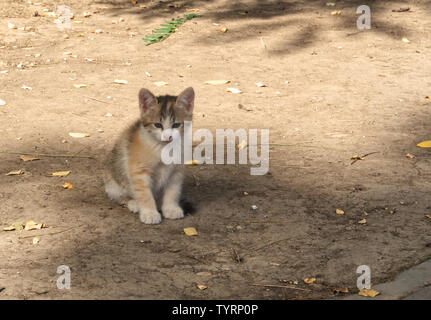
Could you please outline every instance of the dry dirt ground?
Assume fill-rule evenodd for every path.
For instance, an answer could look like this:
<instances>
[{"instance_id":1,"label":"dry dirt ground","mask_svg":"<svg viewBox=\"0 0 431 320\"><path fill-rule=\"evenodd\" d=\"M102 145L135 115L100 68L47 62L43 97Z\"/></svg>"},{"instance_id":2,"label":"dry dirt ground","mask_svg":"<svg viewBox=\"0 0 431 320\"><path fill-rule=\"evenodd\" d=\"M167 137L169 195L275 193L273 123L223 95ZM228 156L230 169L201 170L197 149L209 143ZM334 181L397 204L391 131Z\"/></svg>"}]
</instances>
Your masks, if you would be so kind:
<instances>
[{"instance_id":1,"label":"dry dirt ground","mask_svg":"<svg viewBox=\"0 0 431 320\"><path fill-rule=\"evenodd\" d=\"M336 1L335 7L326 6L326 1L150 1L81 0L47 1L2 0L0 4L0 72L0 98L7 104L0 106L0 224L3 228L14 222L32 220L46 223L46 229L29 231L0 231L0 299L216 299L274 299L331 298L330 289L346 287L355 292L358 265L370 265L374 285L393 278L396 273L431 256L431 220L424 216L431 213L431 150L415 147L418 142L431 139L431 80L430 3L426 1ZM188 167L184 193L196 206L196 212L179 221L164 221L159 225L144 225L125 208L110 203L104 193L102 177L104 158L121 130L138 116L137 91L144 86L158 94L176 94L190 85L196 90L194 129L239 128L270 128L270 174L251 177L248 165L204 165ZM189 12L203 15L182 25L177 32L161 43L148 46L140 39L162 23ZM70 30L61 31L47 13L56 11L59 4L68 5L75 16ZM356 8L364 3L371 7L372 30L360 31L356 28ZM94 159L41 157L39 161L23 162L18 155L5 152L85 155ZM57 267L62 264L71 267L71 290L56 289ZM228 85L205 85L205 80L230 79ZM190 238L183 233L184 227L195 227L200 235ZM66 178L49 177L53 171L72 170ZM79 139L69 137L69 132L89 132L90 137ZM258 286L252 284L290 286L307 290ZM243 94L226 93L226 87L240 88ZM352 164L350 157L374 153ZM76 189L66 191L61 185L68 180ZM24 170L23 175L5 176L9 171ZM316 277L314 284L304 284L303 278ZM402 7L410 7L412 12L391 12ZM129 81L126 85L114 84L115 78ZM157 87L155 81L166 81L167 86ZM72 84L87 84L87 88L75 88ZM345 215L336 215L335 209L344 209ZM342 10L340 15L330 15L333 10ZM31 244L37 234L41 242ZM197 284L209 287L199 291ZM18 29L7 28L12 22ZM256 87L258 81L267 87Z\"/></svg>"}]
</instances>

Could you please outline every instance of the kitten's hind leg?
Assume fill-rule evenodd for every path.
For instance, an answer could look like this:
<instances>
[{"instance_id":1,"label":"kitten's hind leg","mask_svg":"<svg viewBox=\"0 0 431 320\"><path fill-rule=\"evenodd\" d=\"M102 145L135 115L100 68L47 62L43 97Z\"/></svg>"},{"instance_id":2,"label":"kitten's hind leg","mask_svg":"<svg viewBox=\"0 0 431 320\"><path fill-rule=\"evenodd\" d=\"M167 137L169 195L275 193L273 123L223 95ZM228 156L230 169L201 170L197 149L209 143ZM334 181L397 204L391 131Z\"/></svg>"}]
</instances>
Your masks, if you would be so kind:
<instances>
[{"instance_id":1,"label":"kitten's hind leg","mask_svg":"<svg viewBox=\"0 0 431 320\"><path fill-rule=\"evenodd\" d=\"M119 204L123 204L124 202L124 197L128 195L127 194L126 190L122 187L115 181L111 178L112 179L107 179L105 183L105 190L111 200Z\"/></svg>"},{"instance_id":2,"label":"kitten's hind leg","mask_svg":"<svg viewBox=\"0 0 431 320\"><path fill-rule=\"evenodd\" d=\"M127 206L130 211L134 213L139 213L140 208L139 203L136 199L132 199L127 202Z\"/></svg>"}]
</instances>

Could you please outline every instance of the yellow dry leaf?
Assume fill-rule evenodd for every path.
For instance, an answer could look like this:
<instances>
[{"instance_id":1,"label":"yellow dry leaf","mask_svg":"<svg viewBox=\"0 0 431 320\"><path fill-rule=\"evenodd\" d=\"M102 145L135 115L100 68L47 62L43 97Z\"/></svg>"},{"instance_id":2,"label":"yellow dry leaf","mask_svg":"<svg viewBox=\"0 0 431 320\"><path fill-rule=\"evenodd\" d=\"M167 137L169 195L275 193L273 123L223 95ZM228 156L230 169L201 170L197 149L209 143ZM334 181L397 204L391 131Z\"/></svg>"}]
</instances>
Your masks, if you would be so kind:
<instances>
[{"instance_id":1,"label":"yellow dry leaf","mask_svg":"<svg viewBox=\"0 0 431 320\"><path fill-rule=\"evenodd\" d=\"M365 219L360 220L358 223L361 224L366 224L367 222L367 220Z\"/></svg>"},{"instance_id":2,"label":"yellow dry leaf","mask_svg":"<svg viewBox=\"0 0 431 320\"><path fill-rule=\"evenodd\" d=\"M33 157L22 155L21 154L20 159L23 160L25 162L39 160L41 159L37 157Z\"/></svg>"},{"instance_id":3,"label":"yellow dry leaf","mask_svg":"<svg viewBox=\"0 0 431 320\"><path fill-rule=\"evenodd\" d=\"M198 161L194 160L189 160L184 163L185 166L189 166L198 165L199 163Z\"/></svg>"},{"instance_id":4,"label":"yellow dry leaf","mask_svg":"<svg viewBox=\"0 0 431 320\"><path fill-rule=\"evenodd\" d=\"M239 150L243 150L247 145L247 144L245 140L242 140L237 146Z\"/></svg>"},{"instance_id":5,"label":"yellow dry leaf","mask_svg":"<svg viewBox=\"0 0 431 320\"><path fill-rule=\"evenodd\" d=\"M24 171L22 170L17 170L13 171L10 171L10 172L6 174L6 176L15 175L20 175L24 173Z\"/></svg>"},{"instance_id":6,"label":"yellow dry leaf","mask_svg":"<svg viewBox=\"0 0 431 320\"><path fill-rule=\"evenodd\" d=\"M40 239L39 237L34 237L32 240L32 244L36 244L39 243Z\"/></svg>"},{"instance_id":7,"label":"yellow dry leaf","mask_svg":"<svg viewBox=\"0 0 431 320\"><path fill-rule=\"evenodd\" d=\"M230 83L230 80L209 80L204 82L206 83L204 84L216 85L220 85Z\"/></svg>"},{"instance_id":8,"label":"yellow dry leaf","mask_svg":"<svg viewBox=\"0 0 431 320\"><path fill-rule=\"evenodd\" d=\"M208 288L207 286L201 284L197 284L197 288L201 289L199 290L204 290Z\"/></svg>"},{"instance_id":9,"label":"yellow dry leaf","mask_svg":"<svg viewBox=\"0 0 431 320\"><path fill-rule=\"evenodd\" d=\"M58 171L60 172L55 172L51 173L51 176L60 177L64 177L70 174L72 172L70 171Z\"/></svg>"},{"instance_id":10,"label":"yellow dry leaf","mask_svg":"<svg viewBox=\"0 0 431 320\"><path fill-rule=\"evenodd\" d=\"M380 294L381 293L377 291L372 289L361 289L358 294L361 296L370 297L374 297Z\"/></svg>"},{"instance_id":11,"label":"yellow dry leaf","mask_svg":"<svg viewBox=\"0 0 431 320\"><path fill-rule=\"evenodd\" d=\"M349 289L346 287L342 288L333 289L329 292L331 292L331 294L344 293L349 293Z\"/></svg>"},{"instance_id":12,"label":"yellow dry leaf","mask_svg":"<svg viewBox=\"0 0 431 320\"><path fill-rule=\"evenodd\" d=\"M18 230L23 230L23 222L19 221L17 221L13 223L9 226L2 229L5 231L11 231L15 230L20 231Z\"/></svg>"},{"instance_id":13,"label":"yellow dry leaf","mask_svg":"<svg viewBox=\"0 0 431 320\"><path fill-rule=\"evenodd\" d=\"M355 155L351 157L351 160L365 160L365 158L359 156L359 155Z\"/></svg>"},{"instance_id":14,"label":"yellow dry leaf","mask_svg":"<svg viewBox=\"0 0 431 320\"><path fill-rule=\"evenodd\" d=\"M408 153L405 155L406 157L412 159L416 157L412 154Z\"/></svg>"},{"instance_id":15,"label":"yellow dry leaf","mask_svg":"<svg viewBox=\"0 0 431 320\"><path fill-rule=\"evenodd\" d=\"M236 88L227 88L226 91L232 93L237 94L242 93L242 91Z\"/></svg>"},{"instance_id":16,"label":"yellow dry leaf","mask_svg":"<svg viewBox=\"0 0 431 320\"><path fill-rule=\"evenodd\" d=\"M81 133L69 132L69 136L76 138L79 138L90 137L90 134L86 133Z\"/></svg>"},{"instance_id":17,"label":"yellow dry leaf","mask_svg":"<svg viewBox=\"0 0 431 320\"><path fill-rule=\"evenodd\" d=\"M335 10L331 12L331 15L340 15L341 14L341 10Z\"/></svg>"},{"instance_id":18,"label":"yellow dry leaf","mask_svg":"<svg viewBox=\"0 0 431 320\"><path fill-rule=\"evenodd\" d=\"M31 230L38 230L43 228L44 226L44 224L42 223L37 223L32 220L28 220L25 225L24 230L28 231Z\"/></svg>"},{"instance_id":19,"label":"yellow dry leaf","mask_svg":"<svg viewBox=\"0 0 431 320\"><path fill-rule=\"evenodd\" d=\"M225 27L221 28L220 31L224 33L227 32L228 29Z\"/></svg>"},{"instance_id":20,"label":"yellow dry leaf","mask_svg":"<svg viewBox=\"0 0 431 320\"><path fill-rule=\"evenodd\" d=\"M188 236L197 236L198 234L198 233L196 229L192 227L187 227L189 228L184 228L184 233Z\"/></svg>"},{"instance_id":21,"label":"yellow dry leaf","mask_svg":"<svg viewBox=\"0 0 431 320\"><path fill-rule=\"evenodd\" d=\"M316 278L312 277L311 278L307 278L303 279L304 283L309 284L313 284L316 280Z\"/></svg>"},{"instance_id":22,"label":"yellow dry leaf","mask_svg":"<svg viewBox=\"0 0 431 320\"><path fill-rule=\"evenodd\" d=\"M431 215L425 215L425 217L428 217L426 218L431 219Z\"/></svg>"},{"instance_id":23,"label":"yellow dry leaf","mask_svg":"<svg viewBox=\"0 0 431 320\"><path fill-rule=\"evenodd\" d=\"M154 82L155 85L161 87L159 86L164 86L168 84L167 82L160 81L158 82Z\"/></svg>"},{"instance_id":24,"label":"yellow dry leaf","mask_svg":"<svg viewBox=\"0 0 431 320\"><path fill-rule=\"evenodd\" d=\"M129 82L126 80L122 80L116 79L115 78L114 83L121 84L126 84Z\"/></svg>"},{"instance_id":25,"label":"yellow dry leaf","mask_svg":"<svg viewBox=\"0 0 431 320\"><path fill-rule=\"evenodd\" d=\"M82 88L89 87L85 84L74 84L72 85L76 88Z\"/></svg>"},{"instance_id":26,"label":"yellow dry leaf","mask_svg":"<svg viewBox=\"0 0 431 320\"><path fill-rule=\"evenodd\" d=\"M326 5L327 6L335 6L335 3L331 2L327 2Z\"/></svg>"},{"instance_id":27,"label":"yellow dry leaf","mask_svg":"<svg viewBox=\"0 0 431 320\"><path fill-rule=\"evenodd\" d=\"M336 209L335 213L336 211L336 214L340 215L344 215L345 212L344 211L340 209Z\"/></svg>"},{"instance_id":28,"label":"yellow dry leaf","mask_svg":"<svg viewBox=\"0 0 431 320\"><path fill-rule=\"evenodd\" d=\"M66 182L61 186L65 189L74 189L74 187L70 182Z\"/></svg>"},{"instance_id":29,"label":"yellow dry leaf","mask_svg":"<svg viewBox=\"0 0 431 320\"><path fill-rule=\"evenodd\" d=\"M431 140L426 140L428 141L423 141L417 144L417 147L426 148L431 148Z\"/></svg>"}]
</instances>

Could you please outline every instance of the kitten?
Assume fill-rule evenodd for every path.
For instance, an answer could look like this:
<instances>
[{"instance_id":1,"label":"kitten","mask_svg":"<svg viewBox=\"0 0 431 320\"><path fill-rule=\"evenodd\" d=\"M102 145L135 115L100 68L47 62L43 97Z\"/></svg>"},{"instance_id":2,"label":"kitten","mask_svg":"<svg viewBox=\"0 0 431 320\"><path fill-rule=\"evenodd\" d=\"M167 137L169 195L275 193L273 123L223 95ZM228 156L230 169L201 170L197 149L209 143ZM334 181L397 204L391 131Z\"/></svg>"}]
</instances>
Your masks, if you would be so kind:
<instances>
[{"instance_id":1,"label":"kitten","mask_svg":"<svg viewBox=\"0 0 431 320\"><path fill-rule=\"evenodd\" d=\"M173 164L165 165L161 160L162 149L177 135L181 135L181 141L183 141L184 129L184 121L191 121L194 105L194 88L187 88L178 96L165 95L156 97L148 89L141 89L139 93L139 100L140 118L129 128L125 130L115 145L108 159L108 168L105 178L105 189L110 199L121 204L126 204L130 211L138 213L141 222L148 224L157 224L161 222L161 215L157 209L160 208L164 218L173 219L183 218L184 213L179 204L183 179L182 166Z\"/></svg>"}]
</instances>

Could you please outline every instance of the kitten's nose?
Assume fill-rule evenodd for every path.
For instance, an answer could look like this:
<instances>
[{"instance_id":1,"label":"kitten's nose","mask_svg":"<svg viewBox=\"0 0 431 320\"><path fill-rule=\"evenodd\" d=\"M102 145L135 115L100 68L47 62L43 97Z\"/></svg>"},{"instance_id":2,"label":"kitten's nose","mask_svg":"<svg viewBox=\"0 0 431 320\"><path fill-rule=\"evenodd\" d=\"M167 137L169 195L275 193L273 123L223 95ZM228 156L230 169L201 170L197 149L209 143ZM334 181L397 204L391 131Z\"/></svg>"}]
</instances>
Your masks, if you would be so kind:
<instances>
[{"instance_id":1,"label":"kitten's nose","mask_svg":"<svg viewBox=\"0 0 431 320\"><path fill-rule=\"evenodd\" d=\"M169 136L168 139L168 141L172 141L173 137L172 139L172 136Z\"/></svg>"}]
</instances>

